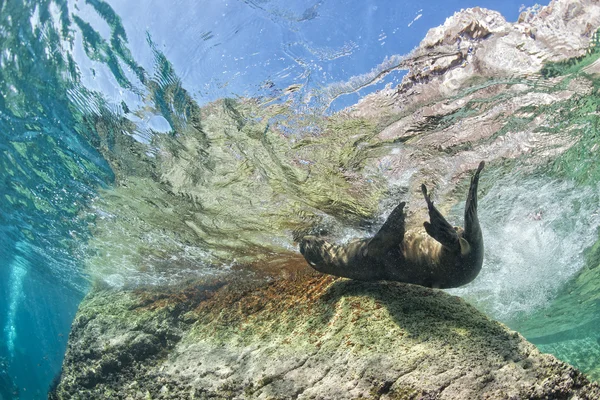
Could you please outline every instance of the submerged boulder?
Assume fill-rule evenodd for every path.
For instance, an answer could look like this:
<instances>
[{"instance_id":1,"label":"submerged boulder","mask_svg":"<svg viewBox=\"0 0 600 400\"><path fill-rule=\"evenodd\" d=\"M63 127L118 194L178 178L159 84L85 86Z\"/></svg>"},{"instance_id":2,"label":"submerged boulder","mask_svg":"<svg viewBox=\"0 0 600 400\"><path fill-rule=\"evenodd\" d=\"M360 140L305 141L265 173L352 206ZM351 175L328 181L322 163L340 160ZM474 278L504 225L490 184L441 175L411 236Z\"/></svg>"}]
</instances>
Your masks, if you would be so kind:
<instances>
[{"instance_id":1,"label":"submerged boulder","mask_svg":"<svg viewBox=\"0 0 600 400\"><path fill-rule=\"evenodd\" d=\"M92 398L152 399L156 398L301 399L445 399L600 398L600 387L571 366L540 352L517 333L492 320L461 299L438 290L397 283L367 283L327 277L302 269L291 278L267 282L243 280L226 284L199 282L178 290L94 290L83 302L74 321L60 383L50 397L59 399Z\"/></svg>"}]
</instances>

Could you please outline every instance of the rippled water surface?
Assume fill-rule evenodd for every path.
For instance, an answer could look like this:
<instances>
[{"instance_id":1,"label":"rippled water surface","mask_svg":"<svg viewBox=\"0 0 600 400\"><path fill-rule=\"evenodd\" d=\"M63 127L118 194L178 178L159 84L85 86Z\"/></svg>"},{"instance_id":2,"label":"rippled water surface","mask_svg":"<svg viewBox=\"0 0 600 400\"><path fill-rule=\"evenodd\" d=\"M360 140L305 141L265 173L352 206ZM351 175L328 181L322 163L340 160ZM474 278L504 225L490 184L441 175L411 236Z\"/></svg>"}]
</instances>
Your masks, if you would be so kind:
<instances>
[{"instance_id":1,"label":"rippled water surface","mask_svg":"<svg viewBox=\"0 0 600 400\"><path fill-rule=\"evenodd\" d=\"M0 1L0 336L0 398L43 398L61 363L72 318L82 297L92 284L119 287L177 284L195 277L246 274L263 279L285 278L302 262L293 239L305 233L326 233L340 240L371 234L413 183L413 170L393 174L385 155L401 151L403 146L383 140L377 135L399 115L385 122L350 117L346 109L370 93L399 84L405 72L398 66L429 30L463 7L481 6L499 10L510 21L516 20L523 2L432 1L427 4L389 1L152 1L141 3L128 1L4 1ZM596 304L593 266L598 264L598 170L592 166L597 144L598 81L592 81L593 90L553 106L542 105L501 121L504 128L497 135L509 135L534 118L546 118L553 129L564 131L569 149L539 165L536 150L506 164L495 163L484 172L480 210L487 246L484 270L475 282L452 292L468 299L490 315L522 331L543 349L598 375L599 366L580 355L583 348L600 353L595 332L600 316L593 307L582 311L576 304ZM510 101L508 95L469 103L458 112L422 129L439 130ZM505 82L545 93L561 90L560 83L530 76ZM559 317L552 329L524 322L551 314ZM448 211L458 218L464 202ZM539 154L558 143L548 143Z\"/></svg>"}]
</instances>

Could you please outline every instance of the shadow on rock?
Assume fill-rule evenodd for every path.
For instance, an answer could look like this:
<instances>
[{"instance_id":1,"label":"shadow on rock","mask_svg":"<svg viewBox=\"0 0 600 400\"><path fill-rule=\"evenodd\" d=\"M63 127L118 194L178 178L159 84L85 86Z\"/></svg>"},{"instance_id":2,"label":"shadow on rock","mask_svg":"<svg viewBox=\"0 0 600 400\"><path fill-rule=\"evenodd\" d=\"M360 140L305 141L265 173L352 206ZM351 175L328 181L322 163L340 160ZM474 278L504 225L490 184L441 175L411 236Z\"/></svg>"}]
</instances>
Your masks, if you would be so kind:
<instances>
[{"instance_id":1,"label":"shadow on rock","mask_svg":"<svg viewBox=\"0 0 600 400\"><path fill-rule=\"evenodd\" d=\"M330 309L333 310L338 302L348 300L352 303L352 299L370 298L374 304L384 306L399 329L403 339L434 345L444 346L455 351L466 352L471 356L476 352L483 352L486 358L497 357L503 361L520 361L525 357L519 350L519 334L509 331L501 324L488 318L462 299L439 290L412 285L393 282L363 282L348 280L338 280L331 285L321 299L331 304ZM364 312L368 312L366 302L362 301L361 307Z\"/></svg>"}]
</instances>

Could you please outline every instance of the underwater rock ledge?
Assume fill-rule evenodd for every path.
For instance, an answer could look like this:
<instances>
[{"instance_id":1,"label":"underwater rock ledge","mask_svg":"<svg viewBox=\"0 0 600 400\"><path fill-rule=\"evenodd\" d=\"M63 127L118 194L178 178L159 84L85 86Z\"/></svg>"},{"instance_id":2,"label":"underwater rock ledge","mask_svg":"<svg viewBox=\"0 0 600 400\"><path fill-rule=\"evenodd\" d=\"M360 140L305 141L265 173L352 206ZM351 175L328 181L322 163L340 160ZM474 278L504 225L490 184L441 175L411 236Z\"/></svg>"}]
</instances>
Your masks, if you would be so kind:
<instances>
[{"instance_id":1,"label":"underwater rock ledge","mask_svg":"<svg viewBox=\"0 0 600 400\"><path fill-rule=\"evenodd\" d=\"M463 300L441 291L400 283L367 283L321 276L304 271L290 280L278 280L267 283L239 283L198 282L179 289L120 290L98 289L91 292L82 303L73 324L60 382L50 395L51 399L105 398L124 399L186 399L197 398L248 399L473 399L600 399L600 386L590 382L581 372L549 355L542 354L519 334L490 319Z\"/></svg>"}]
</instances>

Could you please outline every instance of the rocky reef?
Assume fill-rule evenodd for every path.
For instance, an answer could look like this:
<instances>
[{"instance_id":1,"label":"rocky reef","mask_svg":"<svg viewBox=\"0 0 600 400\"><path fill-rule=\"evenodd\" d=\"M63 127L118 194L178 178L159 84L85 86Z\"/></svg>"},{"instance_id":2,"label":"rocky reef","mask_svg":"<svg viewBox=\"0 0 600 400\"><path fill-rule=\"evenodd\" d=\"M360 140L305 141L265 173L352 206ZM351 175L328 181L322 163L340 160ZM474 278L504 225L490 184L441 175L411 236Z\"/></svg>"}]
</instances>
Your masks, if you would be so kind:
<instances>
[{"instance_id":1,"label":"rocky reef","mask_svg":"<svg viewBox=\"0 0 600 400\"><path fill-rule=\"evenodd\" d=\"M314 125L324 127L320 136L306 135L293 144L279 127L255 116L256 103L220 101L196 112L203 118L192 133L181 132L175 149L165 145L163 164L146 181L119 174L120 187L104 198L113 217L97 228L95 242L104 242L107 252L96 252L95 262L115 272L123 265L107 262L106 255L124 240L150 244L147 259L159 259L166 269L194 269L194 256L179 268L168 249L138 238L153 230L181 231L174 237L183 244L199 242L239 249L259 261L175 287L113 288L98 285L82 303L72 328L61 377L50 398L175 399L179 398L464 399L594 399L600 397L600 388L572 366L540 352L519 334L490 319L463 300L443 292L409 285L338 280L314 274L291 248L291 231L308 222L335 234L335 222L358 227L375 223L377 209L390 209L400 196L409 203L409 224L422 223L425 210L418 186L425 181L446 211L463 199L470 171L484 158L489 165L485 173L497 177L511 173L532 174L542 166L549 175L585 183L600 173L591 161L582 169L572 168L569 160L591 158L600 135L596 116L600 101L596 74L600 57L596 35L600 22L600 4L592 1L561 0L522 14L517 23L509 23L497 12L478 8L461 11L432 31L406 59L403 66L409 70L401 85L371 94L356 105ZM125 207L114 198L131 199L130 192L156 185L163 213L129 205L129 218L122 218ZM229 187L232 213L207 213L223 200L202 198ZM233 145L241 142L259 149L269 168L254 167L248 154ZM264 186L253 213L235 204L248 200L257 189L243 186L248 180ZM541 323L523 326L523 330L548 345L554 342ZM263 246L264 236L245 238L247 232L273 236L268 229L277 231L277 246ZM226 172L209 176L195 160L217 160L206 170ZM113 226L120 220L136 222L135 229L123 223L119 236ZM236 231L241 232L231 244L218 235ZM288 207L273 216L271 204ZM248 175L238 175L226 169L233 165ZM570 323L560 318L555 327L559 330ZM598 280L596 270L584 274ZM577 288L570 304L578 304ZM250 242L255 244L253 253L246 250ZM368 181L367 190L357 186Z\"/></svg>"},{"instance_id":2,"label":"rocky reef","mask_svg":"<svg viewBox=\"0 0 600 400\"><path fill-rule=\"evenodd\" d=\"M136 399L242 398L275 399L315 398L320 399L434 399L483 398L490 399L599 398L600 387L572 367L540 352L517 333L490 319L461 299L437 290L396 283L365 283L320 276L304 270L291 279L262 283L247 281L222 284L215 282L194 283L180 289L124 290L98 289L89 294L82 304L73 325L60 383L50 397L61 399L93 398Z\"/></svg>"}]
</instances>

